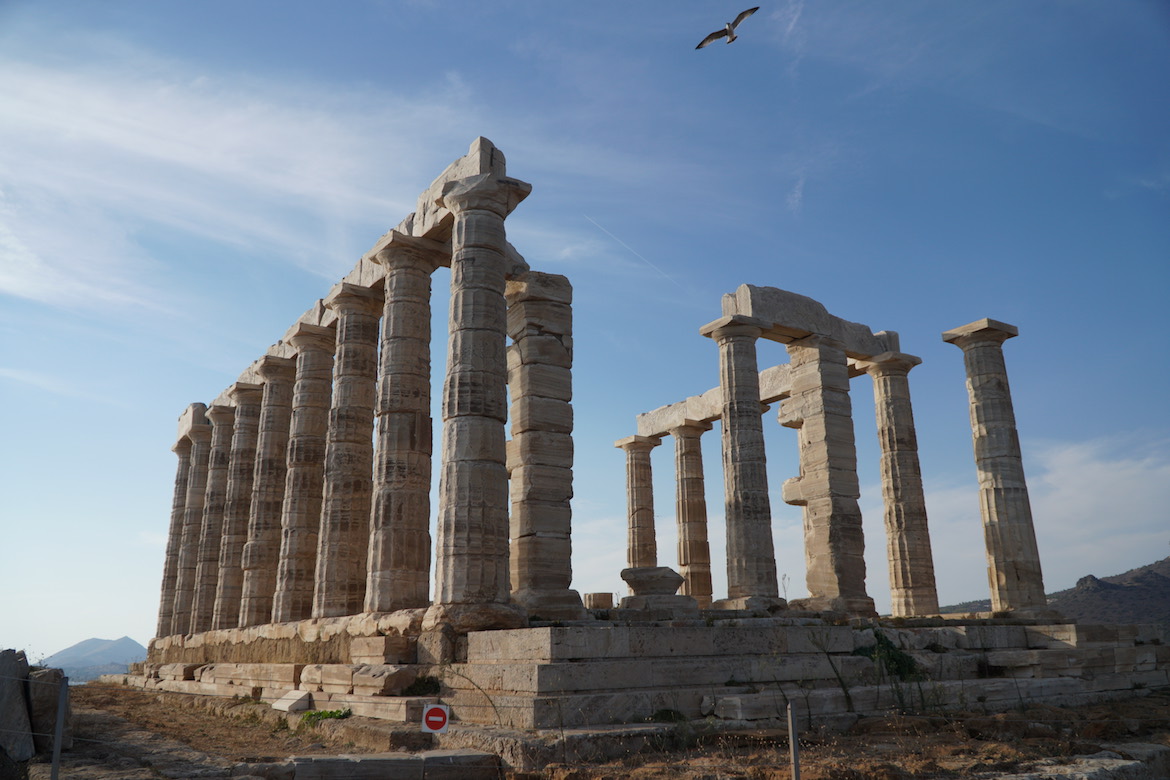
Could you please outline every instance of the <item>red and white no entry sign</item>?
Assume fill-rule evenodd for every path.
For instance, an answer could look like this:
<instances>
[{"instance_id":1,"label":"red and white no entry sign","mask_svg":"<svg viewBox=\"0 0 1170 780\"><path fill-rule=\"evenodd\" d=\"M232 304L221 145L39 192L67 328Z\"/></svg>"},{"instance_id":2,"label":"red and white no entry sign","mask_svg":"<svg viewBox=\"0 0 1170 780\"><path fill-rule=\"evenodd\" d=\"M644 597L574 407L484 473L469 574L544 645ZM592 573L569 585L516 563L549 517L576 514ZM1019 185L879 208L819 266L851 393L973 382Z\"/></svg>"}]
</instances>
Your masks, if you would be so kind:
<instances>
[{"instance_id":1,"label":"red and white no entry sign","mask_svg":"<svg viewBox=\"0 0 1170 780\"><path fill-rule=\"evenodd\" d=\"M449 706L438 704L427 705L423 712L421 724L423 732L436 733L446 733L448 729L449 719Z\"/></svg>"}]
</instances>

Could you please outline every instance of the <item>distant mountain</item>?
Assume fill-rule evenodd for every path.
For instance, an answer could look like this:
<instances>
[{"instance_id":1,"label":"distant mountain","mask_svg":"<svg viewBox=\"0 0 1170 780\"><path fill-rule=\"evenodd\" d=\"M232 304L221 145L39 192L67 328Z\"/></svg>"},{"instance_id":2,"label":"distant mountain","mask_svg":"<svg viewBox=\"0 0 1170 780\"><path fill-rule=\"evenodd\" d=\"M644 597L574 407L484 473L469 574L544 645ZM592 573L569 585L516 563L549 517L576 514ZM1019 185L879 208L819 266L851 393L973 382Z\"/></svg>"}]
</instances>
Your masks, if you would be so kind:
<instances>
[{"instance_id":1,"label":"distant mountain","mask_svg":"<svg viewBox=\"0 0 1170 780\"><path fill-rule=\"evenodd\" d=\"M145 660L147 652L143 646L129 637L123 637L116 640L91 638L83 641L50 656L41 662L41 666L62 668L72 682L83 682L104 674L115 674L127 672L129 664Z\"/></svg>"},{"instance_id":2,"label":"distant mountain","mask_svg":"<svg viewBox=\"0 0 1170 780\"><path fill-rule=\"evenodd\" d=\"M1066 616L1082 623L1117 624L1152 623L1170 623L1170 557L1151 564L1130 570L1121 574L1102 578L1090 575L1081 578L1073 588L1053 593L1047 595L1049 606ZM942 607L940 611L961 613L990 611L990 600L968 602Z\"/></svg>"}]
</instances>

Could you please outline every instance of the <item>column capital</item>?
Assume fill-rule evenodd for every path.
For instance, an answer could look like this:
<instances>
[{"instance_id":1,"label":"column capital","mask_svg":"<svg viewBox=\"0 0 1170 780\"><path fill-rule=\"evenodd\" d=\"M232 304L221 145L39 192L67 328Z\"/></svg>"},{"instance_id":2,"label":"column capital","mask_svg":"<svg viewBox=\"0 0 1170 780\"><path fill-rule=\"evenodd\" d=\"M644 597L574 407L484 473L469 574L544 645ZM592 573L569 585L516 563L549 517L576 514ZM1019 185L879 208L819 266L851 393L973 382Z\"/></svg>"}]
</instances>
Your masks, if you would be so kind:
<instances>
[{"instance_id":1,"label":"column capital","mask_svg":"<svg viewBox=\"0 0 1170 780\"><path fill-rule=\"evenodd\" d=\"M675 438L698 438L704 433L712 429L712 423L698 420L685 419L680 423L673 426L668 429L668 433Z\"/></svg>"},{"instance_id":2,"label":"column capital","mask_svg":"<svg viewBox=\"0 0 1170 780\"><path fill-rule=\"evenodd\" d=\"M661 444L661 437L647 437L635 435L615 441L614 446L629 452L648 451Z\"/></svg>"},{"instance_id":3,"label":"column capital","mask_svg":"<svg viewBox=\"0 0 1170 780\"><path fill-rule=\"evenodd\" d=\"M515 179L498 176L492 173L485 173L445 183L441 196L437 200L438 205L445 207L457 215L462 212L470 210L486 210L505 218L532 190L532 184Z\"/></svg>"},{"instance_id":4,"label":"column capital","mask_svg":"<svg viewBox=\"0 0 1170 780\"><path fill-rule=\"evenodd\" d=\"M192 442L201 443L210 441L212 429L211 424L205 423L198 425L193 425L186 431L186 435Z\"/></svg>"},{"instance_id":5,"label":"column capital","mask_svg":"<svg viewBox=\"0 0 1170 780\"><path fill-rule=\"evenodd\" d=\"M333 288L323 301L325 307L338 313L366 313L376 316L381 314L381 310L383 297L380 291L371 288L345 282L341 282Z\"/></svg>"},{"instance_id":6,"label":"column capital","mask_svg":"<svg viewBox=\"0 0 1170 780\"><path fill-rule=\"evenodd\" d=\"M1001 343L1010 338L1018 336L1018 327L1000 321L984 318L963 326L946 331L942 335L943 341L954 344L961 348L980 343Z\"/></svg>"},{"instance_id":7,"label":"column capital","mask_svg":"<svg viewBox=\"0 0 1170 780\"><path fill-rule=\"evenodd\" d=\"M372 260L388 269L405 266L417 266L430 273L439 267L450 263L451 250L447 245L424 238L411 236L392 229L383 239L371 255Z\"/></svg>"},{"instance_id":8,"label":"column capital","mask_svg":"<svg viewBox=\"0 0 1170 780\"><path fill-rule=\"evenodd\" d=\"M236 382L226 391L230 398L235 402L237 407L245 403L252 403L257 404L261 402L263 385L259 384Z\"/></svg>"},{"instance_id":9,"label":"column capital","mask_svg":"<svg viewBox=\"0 0 1170 780\"><path fill-rule=\"evenodd\" d=\"M270 355L265 355L256 363L256 372L268 382L292 381L295 370L295 359L278 357Z\"/></svg>"},{"instance_id":10,"label":"column capital","mask_svg":"<svg viewBox=\"0 0 1170 780\"><path fill-rule=\"evenodd\" d=\"M192 441L185 435L176 441L172 448L173 452L180 457L188 457L192 446Z\"/></svg>"},{"instance_id":11,"label":"column capital","mask_svg":"<svg viewBox=\"0 0 1170 780\"><path fill-rule=\"evenodd\" d=\"M704 336L715 339L719 344L730 338L740 336L759 338L768 327L770 323L754 318L741 315L733 315L718 319L701 327L699 333Z\"/></svg>"},{"instance_id":12,"label":"column capital","mask_svg":"<svg viewBox=\"0 0 1170 780\"><path fill-rule=\"evenodd\" d=\"M214 404L207 409L206 417L212 421L213 425L219 425L230 424L234 421L235 413L235 407L227 405Z\"/></svg>"},{"instance_id":13,"label":"column capital","mask_svg":"<svg viewBox=\"0 0 1170 780\"><path fill-rule=\"evenodd\" d=\"M875 356L867 361L856 361L856 365L872 376L879 376L891 374L906 374L913 368L922 362L921 358L913 355L897 352L886 352Z\"/></svg>"},{"instance_id":14,"label":"column capital","mask_svg":"<svg viewBox=\"0 0 1170 780\"><path fill-rule=\"evenodd\" d=\"M291 335L285 341L300 353L307 351L319 351L333 353L336 347L336 329L332 327L319 326L306 323L298 323Z\"/></svg>"}]
</instances>

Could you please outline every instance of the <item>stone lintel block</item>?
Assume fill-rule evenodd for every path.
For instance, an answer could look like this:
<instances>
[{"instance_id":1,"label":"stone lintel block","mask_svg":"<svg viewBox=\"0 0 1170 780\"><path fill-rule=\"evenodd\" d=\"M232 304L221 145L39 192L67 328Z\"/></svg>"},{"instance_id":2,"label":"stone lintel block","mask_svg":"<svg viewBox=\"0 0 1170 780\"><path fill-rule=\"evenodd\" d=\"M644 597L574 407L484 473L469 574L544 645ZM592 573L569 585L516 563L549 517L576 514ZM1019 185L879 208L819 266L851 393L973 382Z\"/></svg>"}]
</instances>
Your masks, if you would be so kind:
<instances>
[{"instance_id":1,"label":"stone lintel block","mask_svg":"<svg viewBox=\"0 0 1170 780\"><path fill-rule=\"evenodd\" d=\"M864 324L848 321L830 314L822 304L811 298L777 288L743 284L734 293L723 295L723 314L727 317L748 317L765 321L767 325L764 337L779 341L791 340L815 333L841 343L850 356L865 359L889 350L890 346L882 335L874 333Z\"/></svg>"},{"instance_id":2,"label":"stone lintel block","mask_svg":"<svg viewBox=\"0 0 1170 780\"><path fill-rule=\"evenodd\" d=\"M510 338L518 340L526 334L532 333L566 335L572 335L572 308L567 304L545 301L529 301L508 306L506 332Z\"/></svg>"},{"instance_id":3,"label":"stone lintel block","mask_svg":"<svg viewBox=\"0 0 1170 780\"><path fill-rule=\"evenodd\" d=\"M531 431L542 431L554 433L571 433L573 429L573 409L571 403L561 400L534 396L530 396L512 405L512 434L516 434Z\"/></svg>"},{"instance_id":4,"label":"stone lintel block","mask_svg":"<svg viewBox=\"0 0 1170 780\"><path fill-rule=\"evenodd\" d=\"M953 343L966 336L976 335L1002 341L1012 337L1018 336L1018 327L996 320L988 318L982 318L966 325L943 332L942 337L944 342Z\"/></svg>"},{"instance_id":5,"label":"stone lintel block","mask_svg":"<svg viewBox=\"0 0 1170 780\"><path fill-rule=\"evenodd\" d=\"M350 641L351 663L356 664L401 664L414 662L414 644L411 638L403 636L374 636L370 637L353 637Z\"/></svg>"},{"instance_id":6,"label":"stone lintel block","mask_svg":"<svg viewBox=\"0 0 1170 780\"><path fill-rule=\"evenodd\" d=\"M531 271L507 283L505 294L509 305L529 301L548 301L566 304L572 304L572 286L568 278L562 275Z\"/></svg>"}]
</instances>

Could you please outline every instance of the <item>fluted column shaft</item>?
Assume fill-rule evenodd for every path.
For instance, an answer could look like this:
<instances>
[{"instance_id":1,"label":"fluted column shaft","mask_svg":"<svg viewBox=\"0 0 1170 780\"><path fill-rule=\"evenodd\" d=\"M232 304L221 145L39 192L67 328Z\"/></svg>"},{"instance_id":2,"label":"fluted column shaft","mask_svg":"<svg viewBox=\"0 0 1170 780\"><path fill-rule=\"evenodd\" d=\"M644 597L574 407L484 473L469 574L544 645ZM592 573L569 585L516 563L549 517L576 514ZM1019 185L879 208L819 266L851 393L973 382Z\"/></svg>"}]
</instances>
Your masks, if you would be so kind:
<instances>
[{"instance_id":1,"label":"fluted column shaft","mask_svg":"<svg viewBox=\"0 0 1170 780\"><path fill-rule=\"evenodd\" d=\"M653 437L632 436L615 442L615 446L626 452L627 534L627 568L657 567L657 554L651 450L662 442L660 438Z\"/></svg>"},{"instance_id":2,"label":"fluted column shaft","mask_svg":"<svg viewBox=\"0 0 1170 780\"><path fill-rule=\"evenodd\" d=\"M220 552L229 468L229 463L234 417L234 407L214 405L205 413L212 425L206 493L197 566L195 591L190 632L196 633L212 629L216 589L218 584Z\"/></svg>"},{"instance_id":3,"label":"fluted column shaft","mask_svg":"<svg viewBox=\"0 0 1170 780\"><path fill-rule=\"evenodd\" d=\"M723 404L721 420L722 455L724 472L728 591L730 600L756 597L779 598L766 465L766 455L762 423L756 343L762 331L755 325L731 323L715 328L708 334L718 343Z\"/></svg>"},{"instance_id":4,"label":"fluted column shaft","mask_svg":"<svg viewBox=\"0 0 1170 780\"><path fill-rule=\"evenodd\" d=\"M701 447L701 435L712 428L711 423L690 422L669 430L675 444L676 500L676 519L678 531L678 553L679 573L685 580L679 593L695 598L701 608L709 608L712 598L711 565L708 532L705 487Z\"/></svg>"},{"instance_id":5,"label":"fluted column shaft","mask_svg":"<svg viewBox=\"0 0 1170 780\"><path fill-rule=\"evenodd\" d=\"M856 465L856 450L852 419L847 357L841 344L823 336L811 336L786 344L790 357L791 397L781 402L780 424L799 429L800 475L784 483L783 500L803 508L807 586L810 594L809 605L816 609L835 609L854 613L877 614L865 588L864 542Z\"/></svg>"},{"instance_id":6,"label":"fluted column shaft","mask_svg":"<svg viewBox=\"0 0 1170 780\"><path fill-rule=\"evenodd\" d=\"M333 360L336 338L334 329L301 323L288 342L297 352L281 523L281 539L272 617L274 624L311 618L323 490L326 438L332 389Z\"/></svg>"},{"instance_id":7,"label":"fluted column shaft","mask_svg":"<svg viewBox=\"0 0 1170 780\"><path fill-rule=\"evenodd\" d=\"M382 306L381 293L344 282L326 300L326 305L337 314L337 338L332 400L326 446L325 479L318 550L313 617L333 617L362 612L365 598L372 487L374 413L378 359L379 318Z\"/></svg>"},{"instance_id":8,"label":"fluted column shaft","mask_svg":"<svg viewBox=\"0 0 1170 780\"><path fill-rule=\"evenodd\" d=\"M507 447L511 504L511 552L510 565L512 598L532 614L548 619L580 619L586 616L579 594L571 590L571 499L573 494L572 329L572 287L566 277L530 271L507 284L508 334L514 342L508 347L508 382L511 401L511 440Z\"/></svg>"},{"instance_id":9,"label":"fluted column shaft","mask_svg":"<svg viewBox=\"0 0 1170 780\"><path fill-rule=\"evenodd\" d=\"M183 437L175 445L173 449L177 456L178 460L161 590L160 605L156 636L165 636L171 634L179 554L182 538L187 488L190 467L192 443L189 438Z\"/></svg>"},{"instance_id":10,"label":"fluted column shaft","mask_svg":"<svg viewBox=\"0 0 1170 780\"><path fill-rule=\"evenodd\" d=\"M1019 333L1014 326L987 319L943 333L943 339L963 349L966 373L975 459L979 478L981 512L984 526L993 612L1045 608L1047 603L1014 413L1002 347L1003 342Z\"/></svg>"},{"instance_id":11,"label":"fluted column shaft","mask_svg":"<svg viewBox=\"0 0 1170 780\"><path fill-rule=\"evenodd\" d=\"M883 353L866 365L873 382L877 431L881 449L880 467L891 591L891 612L895 618L938 614L938 600L917 442L907 374L921 360L914 356L897 353Z\"/></svg>"},{"instance_id":12,"label":"fluted column shaft","mask_svg":"<svg viewBox=\"0 0 1170 780\"><path fill-rule=\"evenodd\" d=\"M440 605L504 604L510 601L508 490L505 443L507 365L505 351L506 304L504 295L507 264L504 219L522 183L486 174L448 184L443 203L453 214L450 320L448 363L444 384L443 413L444 424L438 519L438 547L435 602Z\"/></svg>"},{"instance_id":13,"label":"fluted column shaft","mask_svg":"<svg viewBox=\"0 0 1170 780\"><path fill-rule=\"evenodd\" d=\"M240 607L243 579L242 559L247 537L253 487L260 413L263 394L261 385L236 383L229 392L235 406L235 412L220 550L219 571L213 620L213 629L235 628L239 625Z\"/></svg>"},{"instance_id":14,"label":"fluted column shaft","mask_svg":"<svg viewBox=\"0 0 1170 780\"><path fill-rule=\"evenodd\" d=\"M264 356L256 369L264 381L252 498L248 526L248 540L244 547L242 559L243 581L240 606L239 625L243 627L268 623L271 619L280 541L280 534L295 363L293 359Z\"/></svg>"},{"instance_id":15,"label":"fluted column shaft","mask_svg":"<svg viewBox=\"0 0 1170 780\"><path fill-rule=\"evenodd\" d=\"M377 399L377 431L365 601L366 612L385 612L422 607L429 605L431 541L429 530L432 444L430 340L431 336L431 275L442 258L436 249L395 231L390 246L374 258L386 268L385 295Z\"/></svg>"},{"instance_id":16,"label":"fluted column shaft","mask_svg":"<svg viewBox=\"0 0 1170 780\"><path fill-rule=\"evenodd\" d=\"M188 479L184 513L183 531L180 544L171 634L184 634L189 631L191 623L191 610L194 594L207 479L208 462L211 438L211 424L192 425L187 434L191 441L191 465Z\"/></svg>"}]
</instances>

